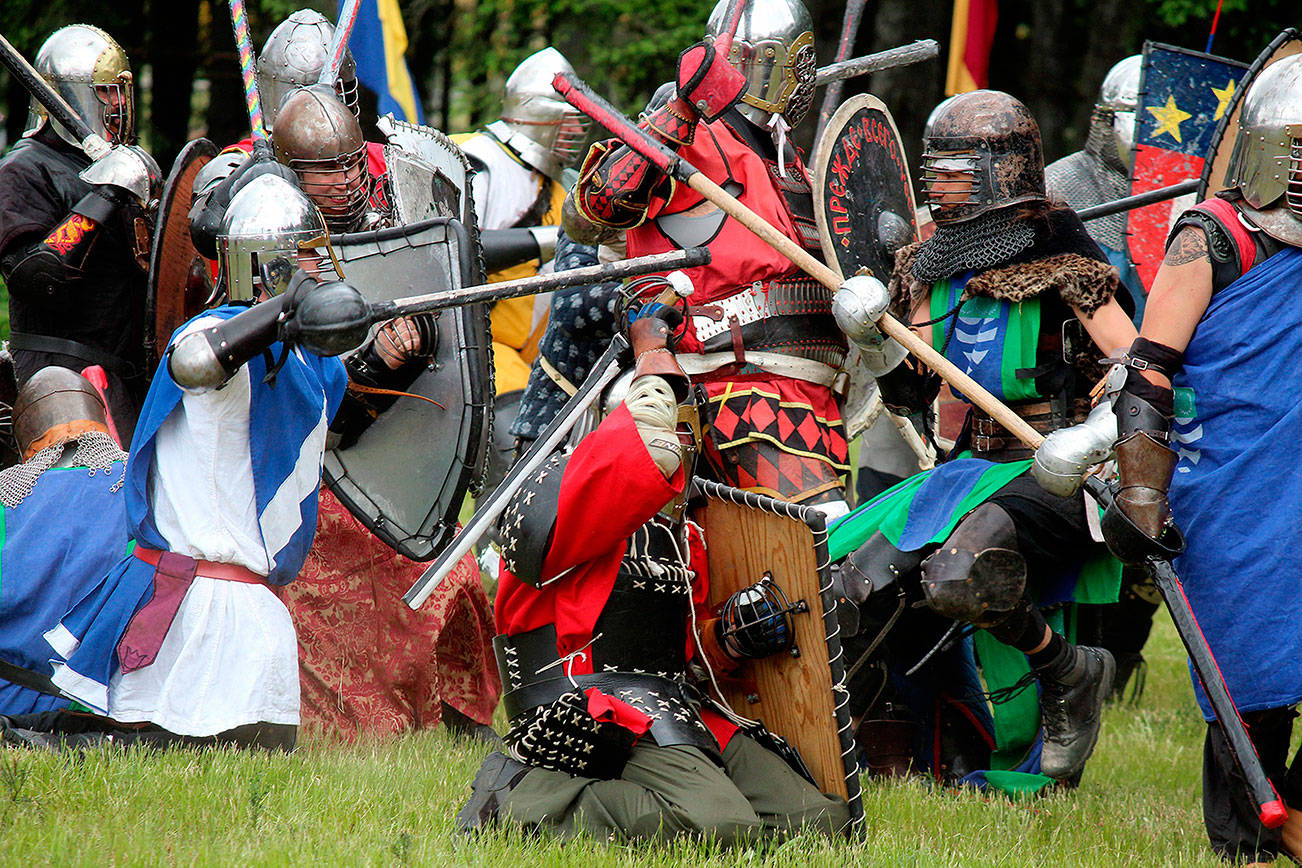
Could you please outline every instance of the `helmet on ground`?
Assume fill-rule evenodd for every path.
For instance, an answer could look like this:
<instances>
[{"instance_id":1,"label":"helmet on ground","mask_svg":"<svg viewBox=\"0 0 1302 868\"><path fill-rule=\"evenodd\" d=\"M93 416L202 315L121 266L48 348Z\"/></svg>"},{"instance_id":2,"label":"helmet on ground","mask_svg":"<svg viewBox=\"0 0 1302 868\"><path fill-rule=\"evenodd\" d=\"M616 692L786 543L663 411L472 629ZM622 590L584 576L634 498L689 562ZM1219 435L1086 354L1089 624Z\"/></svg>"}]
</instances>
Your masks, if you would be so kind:
<instances>
[{"instance_id":1,"label":"helmet on ground","mask_svg":"<svg viewBox=\"0 0 1302 868\"><path fill-rule=\"evenodd\" d=\"M134 139L135 129L133 79L129 61L124 51L113 38L99 28L75 23L55 31L39 48L34 65L37 71L87 124L91 130L111 143L128 144ZM80 146L81 142L73 133L48 115L47 109L34 99L28 135L50 123L60 137L71 144Z\"/></svg>"}]
</instances>

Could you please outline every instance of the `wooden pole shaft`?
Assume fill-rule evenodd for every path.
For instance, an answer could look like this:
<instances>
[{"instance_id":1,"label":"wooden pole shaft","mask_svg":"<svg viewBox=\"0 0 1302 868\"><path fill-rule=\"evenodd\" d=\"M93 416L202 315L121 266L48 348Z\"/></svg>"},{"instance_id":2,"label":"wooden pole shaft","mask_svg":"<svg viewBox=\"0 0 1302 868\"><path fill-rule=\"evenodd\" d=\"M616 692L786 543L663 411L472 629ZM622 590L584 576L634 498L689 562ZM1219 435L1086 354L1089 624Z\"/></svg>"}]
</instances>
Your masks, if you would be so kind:
<instances>
[{"instance_id":1,"label":"wooden pole shaft","mask_svg":"<svg viewBox=\"0 0 1302 868\"><path fill-rule=\"evenodd\" d=\"M902 323L888 314L879 321L878 326L883 333L894 339L1030 448L1036 449L1045 438L1024 420ZM687 177L687 184L834 293L842 282L842 277L699 171Z\"/></svg>"}]
</instances>

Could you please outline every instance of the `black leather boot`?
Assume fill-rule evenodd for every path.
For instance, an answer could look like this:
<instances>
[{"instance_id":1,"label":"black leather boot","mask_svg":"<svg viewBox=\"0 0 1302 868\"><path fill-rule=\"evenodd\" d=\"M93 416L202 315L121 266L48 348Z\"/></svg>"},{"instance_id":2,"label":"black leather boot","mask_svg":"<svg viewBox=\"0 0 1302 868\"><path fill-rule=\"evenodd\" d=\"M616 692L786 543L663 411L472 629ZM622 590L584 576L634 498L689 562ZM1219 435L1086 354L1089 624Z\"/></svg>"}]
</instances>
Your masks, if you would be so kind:
<instances>
[{"instance_id":1,"label":"black leather boot","mask_svg":"<svg viewBox=\"0 0 1302 868\"><path fill-rule=\"evenodd\" d=\"M500 752L493 752L486 757L472 785L473 792L471 798L456 815L455 828L459 833L468 834L493 823L497 816L501 795L508 792L518 784L531 767Z\"/></svg>"},{"instance_id":2,"label":"black leather boot","mask_svg":"<svg viewBox=\"0 0 1302 868\"><path fill-rule=\"evenodd\" d=\"M1104 649L1066 644L1066 650L1061 659L1036 670L1042 687L1040 700L1044 738L1040 772L1061 781L1076 783L1099 737L1102 710L1113 684L1115 673L1115 662L1111 653Z\"/></svg>"}]
</instances>

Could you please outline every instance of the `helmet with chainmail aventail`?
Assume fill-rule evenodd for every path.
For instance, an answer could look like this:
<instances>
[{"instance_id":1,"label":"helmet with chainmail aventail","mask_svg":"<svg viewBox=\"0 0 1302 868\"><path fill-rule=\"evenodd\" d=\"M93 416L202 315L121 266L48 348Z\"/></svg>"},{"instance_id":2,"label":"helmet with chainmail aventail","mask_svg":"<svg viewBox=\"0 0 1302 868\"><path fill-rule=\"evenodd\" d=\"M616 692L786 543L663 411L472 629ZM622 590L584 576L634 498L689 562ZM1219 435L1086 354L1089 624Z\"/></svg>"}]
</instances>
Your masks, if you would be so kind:
<instances>
[{"instance_id":1,"label":"helmet with chainmail aventail","mask_svg":"<svg viewBox=\"0 0 1302 868\"><path fill-rule=\"evenodd\" d=\"M962 222L996 209L1045 199L1044 162L1038 125L1024 104L1007 93L991 90L978 90L952 97L938 105L928 120L924 138L922 161L922 188L930 195L938 180L938 172L964 173L969 175L969 195L966 202L942 208L932 205L932 215L937 224Z\"/></svg>"},{"instance_id":2,"label":"helmet with chainmail aventail","mask_svg":"<svg viewBox=\"0 0 1302 868\"><path fill-rule=\"evenodd\" d=\"M728 57L747 79L747 88L738 109L747 119L760 126L767 125L772 114L780 114L790 127L796 127L808 111L814 95L817 60L810 12L799 0L750 0L743 9ZM707 24L707 34L717 37L726 26L731 0L719 0L712 11Z\"/></svg>"},{"instance_id":3,"label":"helmet with chainmail aventail","mask_svg":"<svg viewBox=\"0 0 1302 868\"><path fill-rule=\"evenodd\" d=\"M75 23L55 31L43 44L37 54L34 67L96 134L114 144L129 144L135 137L133 78L129 61L124 51L113 38L99 28ZM60 137L72 145L80 146L81 142L74 134L49 116L44 106L33 99L28 134L34 133L49 123Z\"/></svg>"},{"instance_id":4,"label":"helmet with chainmail aventail","mask_svg":"<svg viewBox=\"0 0 1302 868\"><path fill-rule=\"evenodd\" d=\"M1290 245L1302 246L1302 55L1293 55L1272 63L1257 76L1244 96L1238 120L1237 136L1226 174L1226 186L1240 191L1246 204L1253 210L1252 220L1271 236Z\"/></svg>"},{"instance_id":5,"label":"helmet with chainmail aventail","mask_svg":"<svg viewBox=\"0 0 1302 868\"><path fill-rule=\"evenodd\" d=\"M314 10L305 9L296 11L274 29L266 41L257 63L257 84L265 126L269 132L273 129L282 104L293 91L317 83L328 56L334 34L334 27L324 16ZM335 86L338 96L355 116L359 115L358 90L355 62L350 51L346 51Z\"/></svg>"}]
</instances>

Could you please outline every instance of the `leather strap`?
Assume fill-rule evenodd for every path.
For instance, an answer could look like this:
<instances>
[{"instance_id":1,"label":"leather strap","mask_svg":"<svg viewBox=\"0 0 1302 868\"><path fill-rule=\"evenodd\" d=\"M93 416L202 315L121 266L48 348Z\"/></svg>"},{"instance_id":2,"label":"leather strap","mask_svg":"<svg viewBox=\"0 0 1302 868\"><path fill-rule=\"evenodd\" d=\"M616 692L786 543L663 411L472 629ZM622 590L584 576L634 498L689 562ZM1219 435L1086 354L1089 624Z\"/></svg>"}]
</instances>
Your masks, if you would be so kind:
<instances>
[{"instance_id":1,"label":"leather strap","mask_svg":"<svg viewBox=\"0 0 1302 868\"><path fill-rule=\"evenodd\" d=\"M267 584L267 578L244 567L232 564L196 560L194 576L219 580L255 584ZM172 553L147 548L137 544L133 553L136 558L157 568L164 554Z\"/></svg>"},{"instance_id":2,"label":"leather strap","mask_svg":"<svg viewBox=\"0 0 1302 868\"><path fill-rule=\"evenodd\" d=\"M118 357L101 349L68 339L17 332L11 332L9 344L11 350L20 350L53 353L73 357L93 365L98 365L123 377L131 377L137 373L133 365Z\"/></svg>"},{"instance_id":3,"label":"leather strap","mask_svg":"<svg viewBox=\"0 0 1302 868\"><path fill-rule=\"evenodd\" d=\"M772 352L745 350L742 361L771 374L802 380L830 388L839 372L836 368L813 360ZM698 354L679 353L677 357L682 368L691 377L709 373L739 363L733 351Z\"/></svg>"}]
</instances>

